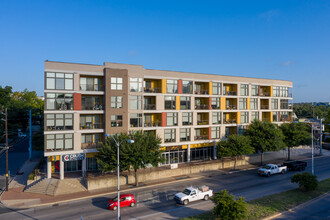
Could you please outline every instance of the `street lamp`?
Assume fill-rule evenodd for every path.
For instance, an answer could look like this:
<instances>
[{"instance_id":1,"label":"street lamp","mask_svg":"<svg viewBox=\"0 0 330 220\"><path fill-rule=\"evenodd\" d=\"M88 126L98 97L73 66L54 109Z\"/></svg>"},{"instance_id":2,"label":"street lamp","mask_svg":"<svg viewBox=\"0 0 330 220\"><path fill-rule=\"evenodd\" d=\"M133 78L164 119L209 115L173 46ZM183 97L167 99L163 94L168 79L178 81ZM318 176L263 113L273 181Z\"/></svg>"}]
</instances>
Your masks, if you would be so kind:
<instances>
[{"instance_id":1,"label":"street lamp","mask_svg":"<svg viewBox=\"0 0 330 220\"><path fill-rule=\"evenodd\" d=\"M119 142L115 139L113 135L107 134L105 134L105 137L112 137L115 142L117 146L117 205L118 203L117 212L117 219L120 220L121 220L120 213L120 180L119 176L120 170L119 151L120 144L124 141L128 141L126 142L133 144L134 142L134 140L125 139L120 142Z\"/></svg>"}]
</instances>

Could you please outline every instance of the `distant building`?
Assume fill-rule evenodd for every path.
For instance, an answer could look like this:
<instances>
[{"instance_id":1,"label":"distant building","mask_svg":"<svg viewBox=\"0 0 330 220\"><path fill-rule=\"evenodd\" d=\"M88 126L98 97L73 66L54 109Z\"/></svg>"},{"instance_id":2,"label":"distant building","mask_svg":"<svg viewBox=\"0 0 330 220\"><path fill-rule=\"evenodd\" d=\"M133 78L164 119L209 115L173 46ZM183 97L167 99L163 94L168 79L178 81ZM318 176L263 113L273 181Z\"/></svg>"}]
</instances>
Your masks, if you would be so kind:
<instances>
[{"instance_id":1,"label":"distant building","mask_svg":"<svg viewBox=\"0 0 330 220\"><path fill-rule=\"evenodd\" d=\"M330 102L319 102L317 103L313 103L314 106L324 106L329 107L330 106Z\"/></svg>"}]
</instances>

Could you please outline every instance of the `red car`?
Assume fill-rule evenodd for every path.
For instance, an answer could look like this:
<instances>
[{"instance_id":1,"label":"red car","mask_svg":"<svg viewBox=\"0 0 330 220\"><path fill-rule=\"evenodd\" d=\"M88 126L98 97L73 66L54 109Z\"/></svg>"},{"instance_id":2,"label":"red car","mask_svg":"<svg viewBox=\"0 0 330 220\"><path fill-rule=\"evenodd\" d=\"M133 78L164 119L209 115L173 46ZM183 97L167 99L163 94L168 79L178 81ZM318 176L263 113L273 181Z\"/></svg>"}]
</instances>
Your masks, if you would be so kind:
<instances>
[{"instance_id":1,"label":"red car","mask_svg":"<svg viewBox=\"0 0 330 220\"><path fill-rule=\"evenodd\" d=\"M136 202L134 198L133 194L121 194L120 197L120 207L124 207L128 206L133 207L135 206ZM117 210L118 206L118 204L117 197L113 198L115 199L111 199L108 201L107 208L111 210Z\"/></svg>"}]
</instances>

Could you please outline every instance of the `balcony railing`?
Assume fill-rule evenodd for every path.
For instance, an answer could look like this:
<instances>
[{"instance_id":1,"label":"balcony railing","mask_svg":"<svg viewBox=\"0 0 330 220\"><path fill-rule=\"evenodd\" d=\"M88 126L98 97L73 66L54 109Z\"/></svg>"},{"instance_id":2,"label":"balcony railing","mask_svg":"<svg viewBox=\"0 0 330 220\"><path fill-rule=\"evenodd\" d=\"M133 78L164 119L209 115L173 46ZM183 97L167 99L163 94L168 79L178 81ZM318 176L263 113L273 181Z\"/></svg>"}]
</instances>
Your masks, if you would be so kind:
<instances>
[{"instance_id":1,"label":"balcony railing","mask_svg":"<svg viewBox=\"0 0 330 220\"><path fill-rule=\"evenodd\" d=\"M226 95L232 95L236 96L237 94L237 92L235 91L227 91L223 94Z\"/></svg>"},{"instance_id":2,"label":"balcony railing","mask_svg":"<svg viewBox=\"0 0 330 220\"><path fill-rule=\"evenodd\" d=\"M174 139L170 138L166 138L168 139L164 139L165 144L166 143L174 142L177 141L173 138Z\"/></svg>"},{"instance_id":3,"label":"balcony railing","mask_svg":"<svg viewBox=\"0 0 330 220\"><path fill-rule=\"evenodd\" d=\"M262 121L270 122L270 118L264 118L266 117L262 118Z\"/></svg>"},{"instance_id":4,"label":"balcony railing","mask_svg":"<svg viewBox=\"0 0 330 220\"><path fill-rule=\"evenodd\" d=\"M195 94L208 95L209 93L209 91L207 90L201 90L199 91L195 91Z\"/></svg>"},{"instance_id":5,"label":"balcony railing","mask_svg":"<svg viewBox=\"0 0 330 220\"><path fill-rule=\"evenodd\" d=\"M260 96L270 96L270 92L260 92Z\"/></svg>"},{"instance_id":6,"label":"balcony railing","mask_svg":"<svg viewBox=\"0 0 330 220\"><path fill-rule=\"evenodd\" d=\"M237 123L237 120L235 119L227 119L229 120L224 120L224 124L233 124Z\"/></svg>"},{"instance_id":7,"label":"balcony railing","mask_svg":"<svg viewBox=\"0 0 330 220\"><path fill-rule=\"evenodd\" d=\"M145 104L144 106L144 110L156 110L156 105L154 104Z\"/></svg>"},{"instance_id":8,"label":"balcony railing","mask_svg":"<svg viewBox=\"0 0 330 220\"><path fill-rule=\"evenodd\" d=\"M81 130L88 129L102 129L103 127L103 123L88 123L84 124L81 124L80 127Z\"/></svg>"},{"instance_id":9,"label":"balcony railing","mask_svg":"<svg viewBox=\"0 0 330 220\"><path fill-rule=\"evenodd\" d=\"M51 131L66 130L72 130L73 128L73 126L48 126L46 127L47 131Z\"/></svg>"},{"instance_id":10,"label":"balcony railing","mask_svg":"<svg viewBox=\"0 0 330 220\"><path fill-rule=\"evenodd\" d=\"M261 109L269 109L269 105L261 105Z\"/></svg>"},{"instance_id":11,"label":"balcony railing","mask_svg":"<svg viewBox=\"0 0 330 220\"><path fill-rule=\"evenodd\" d=\"M161 93L161 88L144 88L144 92L147 93Z\"/></svg>"},{"instance_id":12,"label":"balcony railing","mask_svg":"<svg viewBox=\"0 0 330 220\"><path fill-rule=\"evenodd\" d=\"M227 105L226 108L226 110L236 110L237 108L237 106L235 105Z\"/></svg>"},{"instance_id":13,"label":"balcony railing","mask_svg":"<svg viewBox=\"0 0 330 220\"><path fill-rule=\"evenodd\" d=\"M66 104L62 103L56 103L56 110L73 110L73 103L64 103Z\"/></svg>"},{"instance_id":14,"label":"balcony railing","mask_svg":"<svg viewBox=\"0 0 330 220\"><path fill-rule=\"evenodd\" d=\"M209 121L207 120L198 120L197 123L197 125L208 125L209 123Z\"/></svg>"},{"instance_id":15,"label":"balcony railing","mask_svg":"<svg viewBox=\"0 0 330 220\"><path fill-rule=\"evenodd\" d=\"M80 84L80 90L83 91L103 91L103 86L101 85L85 84Z\"/></svg>"},{"instance_id":16,"label":"balcony railing","mask_svg":"<svg viewBox=\"0 0 330 220\"><path fill-rule=\"evenodd\" d=\"M81 145L81 149L89 149L96 148L102 145L100 144L102 143L82 143Z\"/></svg>"},{"instance_id":17,"label":"balcony railing","mask_svg":"<svg viewBox=\"0 0 330 220\"><path fill-rule=\"evenodd\" d=\"M100 104L91 105L87 104L87 105L82 104L82 110L103 110L103 106Z\"/></svg>"},{"instance_id":18,"label":"balcony railing","mask_svg":"<svg viewBox=\"0 0 330 220\"><path fill-rule=\"evenodd\" d=\"M220 105L211 105L211 109L220 109Z\"/></svg>"},{"instance_id":19,"label":"balcony railing","mask_svg":"<svg viewBox=\"0 0 330 220\"><path fill-rule=\"evenodd\" d=\"M144 123L144 127L158 127L162 126L161 123L161 121L156 121L152 122L146 122Z\"/></svg>"},{"instance_id":20,"label":"balcony railing","mask_svg":"<svg viewBox=\"0 0 330 220\"><path fill-rule=\"evenodd\" d=\"M204 104L200 105L195 105L195 109L197 110L204 109L209 109L209 106L207 104Z\"/></svg>"},{"instance_id":21,"label":"balcony railing","mask_svg":"<svg viewBox=\"0 0 330 220\"><path fill-rule=\"evenodd\" d=\"M209 136L207 135L197 135L199 136L195 136L194 138L195 142L197 140L208 140L209 138Z\"/></svg>"}]
</instances>

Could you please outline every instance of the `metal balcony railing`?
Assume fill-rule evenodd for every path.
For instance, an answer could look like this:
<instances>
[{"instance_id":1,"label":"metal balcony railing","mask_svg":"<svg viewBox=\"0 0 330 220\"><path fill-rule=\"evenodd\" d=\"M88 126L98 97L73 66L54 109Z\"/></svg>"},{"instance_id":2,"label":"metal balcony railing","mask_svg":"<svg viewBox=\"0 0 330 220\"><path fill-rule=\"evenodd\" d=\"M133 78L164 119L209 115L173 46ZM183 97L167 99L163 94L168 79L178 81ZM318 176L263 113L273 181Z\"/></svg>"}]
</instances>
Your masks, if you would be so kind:
<instances>
[{"instance_id":1,"label":"metal balcony railing","mask_svg":"<svg viewBox=\"0 0 330 220\"><path fill-rule=\"evenodd\" d=\"M237 108L237 106L235 105L227 105L226 108L226 110L236 110Z\"/></svg>"},{"instance_id":2,"label":"metal balcony railing","mask_svg":"<svg viewBox=\"0 0 330 220\"><path fill-rule=\"evenodd\" d=\"M144 106L144 110L156 110L156 105L154 104L145 104Z\"/></svg>"},{"instance_id":3,"label":"metal balcony railing","mask_svg":"<svg viewBox=\"0 0 330 220\"><path fill-rule=\"evenodd\" d=\"M235 119L226 119L228 120L224 120L224 124L233 124L237 123L237 120Z\"/></svg>"},{"instance_id":4,"label":"metal balcony railing","mask_svg":"<svg viewBox=\"0 0 330 220\"><path fill-rule=\"evenodd\" d=\"M103 123L84 123L86 124L81 124L80 127L81 130L86 129L103 129Z\"/></svg>"},{"instance_id":5,"label":"metal balcony railing","mask_svg":"<svg viewBox=\"0 0 330 220\"><path fill-rule=\"evenodd\" d=\"M195 94L206 95L210 94L209 93L209 91L207 90L199 90L201 91L197 90L199 91L195 91Z\"/></svg>"},{"instance_id":6,"label":"metal balcony railing","mask_svg":"<svg viewBox=\"0 0 330 220\"><path fill-rule=\"evenodd\" d=\"M209 123L209 121L207 120L198 120L197 123L197 125L208 125Z\"/></svg>"},{"instance_id":7,"label":"metal balcony railing","mask_svg":"<svg viewBox=\"0 0 330 220\"><path fill-rule=\"evenodd\" d=\"M197 140L208 140L209 138L209 136L207 135L197 135L199 136L194 136L194 140L196 141Z\"/></svg>"},{"instance_id":8,"label":"metal balcony railing","mask_svg":"<svg viewBox=\"0 0 330 220\"><path fill-rule=\"evenodd\" d=\"M269 105L261 105L261 109L269 109Z\"/></svg>"},{"instance_id":9,"label":"metal balcony railing","mask_svg":"<svg viewBox=\"0 0 330 220\"><path fill-rule=\"evenodd\" d=\"M161 121L156 121L152 122L146 122L144 123L144 127L161 127L162 125L161 126Z\"/></svg>"},{"instance_id":10,"label":"metal balcony railing","mask_svg":"<svg viewBox=\"0 0 330 220\"><path fill-rule=\"evenodd\" d=\"M103 110L103 105L99 104L92 105L88 104L82 104L82 110Z\"/></svg>"},{"instance_id":11,"label":"metal balcony railing","mask_svg":"<svg viewBox=\"0 0 330 220\"><path fill-rule=\"evenodd\" d=\"M101 85L85 84L80 84L80 90L83 91L103 91L103 86Z\"/></svg>"},{"instance_id":12,"label":"metal balcony railing","mask_svg":"<svg viewBox=\"0 0 330 220\"><path fill-rule=\"evenodd\" d=\"M82 143L81 145L81 149L89 149L96 148L102 145L100 144L102 143Z\"/></svg>"},{"instance_id":13,"label":"metal balcony railing","mask_svg":"<svg viewBox=\"0 0 330 220\"><path fill-rule=\"evenodd\" d=\"M144 91L146 93L161 93L161 88L146 88L145 86Z\"/></svg>"},{"instance_id":14,"label":"metal balcony railing","mask_svg":"<svg viewBox=\"0 0 330 220\"><path fill-rule=\"evenodd\" d=\"M209 109L209 108L208 104L202 104L200 105L195 105L195 108L196 110Z\"/></svg>"},{"instance_id":15,"label":"metal balcony railing","mask_svg":"<svg viewBox=\"0 0 330 220\"><path fill-rule=\"evenodd\" d=\"M235 91L227 91L223 94L226 95L231 95L236 96L237 94L237 92Z\"/></svg>"}]
</instances>

